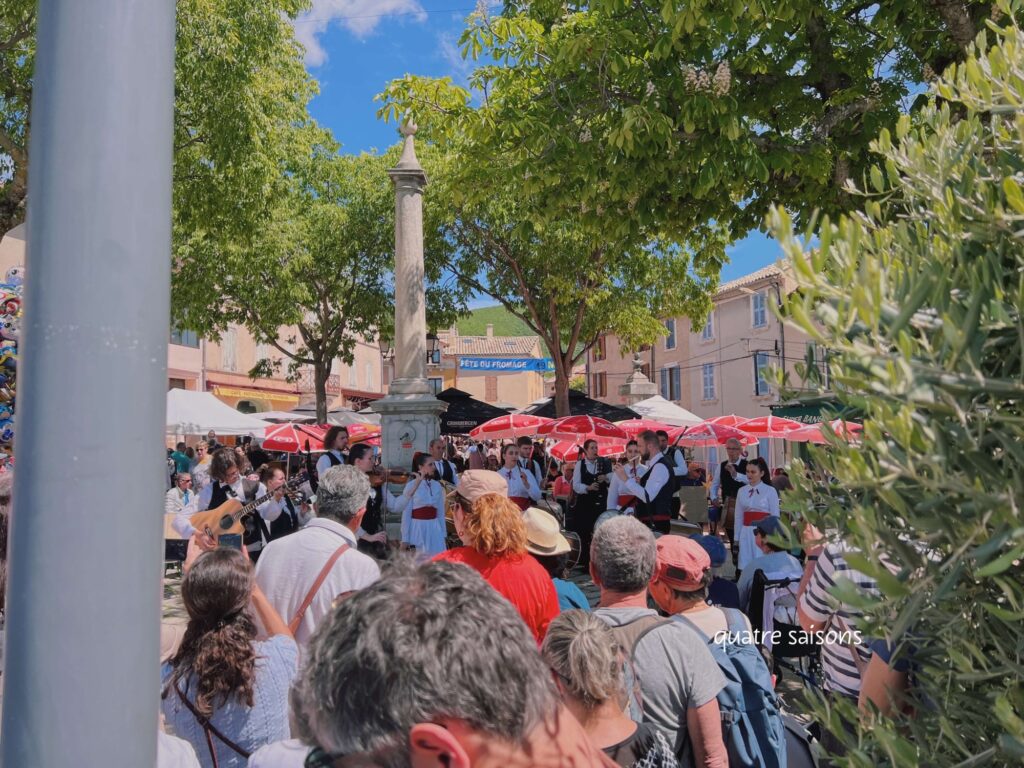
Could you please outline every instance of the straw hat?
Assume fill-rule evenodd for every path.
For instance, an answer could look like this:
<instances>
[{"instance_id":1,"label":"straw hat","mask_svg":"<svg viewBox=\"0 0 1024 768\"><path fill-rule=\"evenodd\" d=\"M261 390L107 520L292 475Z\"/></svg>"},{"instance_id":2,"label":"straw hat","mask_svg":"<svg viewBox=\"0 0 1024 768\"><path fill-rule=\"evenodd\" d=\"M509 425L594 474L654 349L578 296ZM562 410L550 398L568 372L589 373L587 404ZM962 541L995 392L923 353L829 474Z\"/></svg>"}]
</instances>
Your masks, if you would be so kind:
<instances>
[{"instance_id":1,"label":"straw hat","mask_svg":"<svg viewBox=\"0 0 1024 768\"><path fill-rule=\"evenodd\" d=\"M554 556L568 553L572 550L569 542L560 532L560 527L557 519L547 511L534 507L530 507L523 514L523 519L526 525L528 542L527 551L534 555L545 556Z\"/></svg>"}]
</instances>

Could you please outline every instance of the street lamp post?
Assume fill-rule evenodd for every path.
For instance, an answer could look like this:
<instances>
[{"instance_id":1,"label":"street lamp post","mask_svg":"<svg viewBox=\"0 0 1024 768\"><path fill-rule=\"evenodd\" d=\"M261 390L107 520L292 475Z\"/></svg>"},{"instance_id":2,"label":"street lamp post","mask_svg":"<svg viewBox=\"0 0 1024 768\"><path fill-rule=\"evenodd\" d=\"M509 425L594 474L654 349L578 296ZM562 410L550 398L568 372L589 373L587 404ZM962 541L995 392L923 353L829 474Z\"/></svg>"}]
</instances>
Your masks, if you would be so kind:
<instances>
[{"instance_id":1,"label":"street lamp post","mask_svg":"<svg viewBox=\"0 0 1024 768\"><path fill-rule=\"evenodd\" d=\"M11 528L0 764L8 767L125 766L148 768L156 763L163 476L169 318L175 6L172 0L40 0L32 102L24 344L19 373L17 465ZM117 462L100 447L117 446Z\"/></svg>"}]
</instances>

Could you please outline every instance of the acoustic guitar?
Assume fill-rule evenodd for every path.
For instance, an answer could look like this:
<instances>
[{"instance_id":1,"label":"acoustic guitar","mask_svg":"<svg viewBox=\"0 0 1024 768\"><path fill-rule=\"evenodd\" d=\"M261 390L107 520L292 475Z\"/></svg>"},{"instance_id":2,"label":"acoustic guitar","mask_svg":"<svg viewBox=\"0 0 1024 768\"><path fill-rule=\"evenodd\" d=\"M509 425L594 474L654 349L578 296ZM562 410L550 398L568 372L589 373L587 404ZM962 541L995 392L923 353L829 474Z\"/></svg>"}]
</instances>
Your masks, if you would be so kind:
<instances>
[{"instance_id":1,"label":"acoustic guitar","mask_svg":"<svg viewBox=\"0 0 1024 768\"><path fill-rule=\"evenodd\" d=\"M256 512L257 508L275 495L276 490L257 498L250 502L243 504L238 498L230 498L216 508L195 513L188 519L195 529L215 538L222 534L242 534L245 530L242 519ZM293 477L281 487L286 493L293 490L307 481L305 474L300 474Z\"/></svg>"}]
</instances>

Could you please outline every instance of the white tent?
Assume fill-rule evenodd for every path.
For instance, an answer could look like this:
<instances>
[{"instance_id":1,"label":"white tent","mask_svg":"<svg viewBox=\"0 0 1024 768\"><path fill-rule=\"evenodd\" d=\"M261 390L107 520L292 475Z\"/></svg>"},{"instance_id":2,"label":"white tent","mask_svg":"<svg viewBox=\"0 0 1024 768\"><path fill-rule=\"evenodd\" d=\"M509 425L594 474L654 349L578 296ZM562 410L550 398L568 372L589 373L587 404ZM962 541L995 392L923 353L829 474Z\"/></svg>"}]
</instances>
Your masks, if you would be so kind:
<instances>
[{"instance_id":1,"label":"white tent","mask_svg":"<svg viewBox=\"0 0 1024 768\"><path fill-rule=\"evenodd\" d=\"M198 392L172 388L167 395L166 427L169 434L186 435L198 434L204 435L211 429L218 435L247 435L262 436L270 423L233 409L208 392Z\"/></svg>"},{"instance_id":2,"label":"white tent","mask_svg":"<svg viewBox=\"0 0 1024 768\"><path fill-rule=\"evenodd\" d=\"M660 396L656 395L628 406L644 418L672 426L689 426L701 423L704 419Z\"/></svg>"}]
</instances>

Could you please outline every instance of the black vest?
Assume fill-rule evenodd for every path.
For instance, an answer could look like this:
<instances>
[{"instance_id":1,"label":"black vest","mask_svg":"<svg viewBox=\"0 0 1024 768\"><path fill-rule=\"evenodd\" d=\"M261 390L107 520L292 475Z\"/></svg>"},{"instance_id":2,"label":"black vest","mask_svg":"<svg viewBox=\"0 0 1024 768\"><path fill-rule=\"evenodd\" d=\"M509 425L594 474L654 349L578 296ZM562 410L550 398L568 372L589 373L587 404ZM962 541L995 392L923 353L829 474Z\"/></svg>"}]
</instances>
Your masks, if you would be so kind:
<instances>
[{"instance_id":1,"label":"black vest","mask_svg":"<svg viewBox=\"0 0 1024 768\"><path fill-rule=\"evenodd\" d=\"M674 491L678 491L682 484L682 478L674 474L677 468L676 459L679 448L675 446L668 446L662 456L668 460L670 467L670 483L673 485Z\"/></svg>"},{"instance_id":2,"label":"black vest","mask_svg":"<svg viewBox=\"0 0 1024 768\"><path fill-rule=\"evenodd\" d=\"M455 471L453 468L452 463L443 459L436 462L437 472L438 478L452 484L455 484Z\"/></svg>"},{"instance_id":3,"label":"black vest","mask_svg":"<svg viewBox=\"0 0 1024 768\"><path fill-rule=\"evenodd\" d=\"M733 478L726 468L728 460L721 463L719 476L720 480L721 492L723 500L727 498L736 498L739 490L744 484ZM747 462L744 458L736 463L737 475L745 474Z\"/></svg>"},{"instance_id":4,"label":"black vest","mask_svg":"<svg viewBox=\"0 0 1024 768\"><path fill-rule=\"evenodd\" d=\"M265 521L257 511L246 517L242 521L245 531L243 535L243 542L247 545L259 543L264 539L269 540L271 537ZM222 485L220 481L212 480L212 493L208 509L213 509L220 506L232 497ZM254 500L259 486L258 482L245 479L243 483L243 498L237 499L244 504Z\"/></svg>"},{"instance_id":5,"label":"black vest","mask_svg":"<svg viewBox=\"0 0 1024 768\"><path fill-rule=\"evenodd\" d=\"M657 463L665 467L669 473L668 481L663 485L653 500L646 502L642 500L638 500L635 516L642 522L671 520L672 510L672 498L676 490L673 477L674 464L663 454ZM653 473L654 468L652 465L639 481L640 486L645 489L648 481Z\"/></svg>"},{"instance_id":6,"label":"black vest","mask_svg":"<svg viewBox=\"0 0 1024 768\"><path fill-rule=\"evenodd\" d=\"M273 540L280 538L297 530L299 526L298 511L295 507L290 497L285 496L284 503L284 509L279 517L270 524L270 539Z\"/></svg>"},{"instance_id":7,"label":"black vest","mask_svg":"<svg viewBox=\"0 0 1024 768\"><path fill-rule=\"evenodd\" d=\"M537 480L542 487L544 478L543 469L542 465L536 460L531 458L528 462L523 459L518 460L519 466L525 470L533 474L535 480Z\"/></svg>"},{"instance_id":8,"label":"black vest","mask_svg":"<svg viewBox=\"0 0 1024 768\"><path fill-rule=\"evenodd\" d=\"M337 457L333 452L329 451L326 454L329 460L331 467L342 465L345 463L345 460L339 459Z\"/></svg>"},{"instance_id":9,"label":"black vest","mask_svg":"<svg viewBox=\"0 0 1024 768\"><path fill-rule=\"evenodd\" d=\"M606 459L598 457L595 463L597 470L596 474L591 474L588 469L585 458L579 458L580 476L583 486L588 486L597 481L597 475L603 474L608 475L611 471L611 463ZM588 492L580 496L578 500L597 506L604 510L607 506L608 484L602 484L597 491Z\"/></svg>"},{"instance_id":10,"label":"black vest","mask_svg":"<svg viewBox=\"0 0 1024 768\"><path fill-rule=\"evenodd\" d=\"M371 534L377 533L383 529L383 522L382 515L383 501L383 488L373 488L369 497L365 514L362 521L361 526L366 533Z\"/></svg>"}]
</instances>

